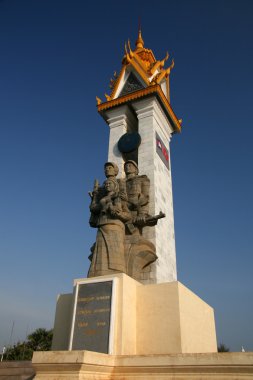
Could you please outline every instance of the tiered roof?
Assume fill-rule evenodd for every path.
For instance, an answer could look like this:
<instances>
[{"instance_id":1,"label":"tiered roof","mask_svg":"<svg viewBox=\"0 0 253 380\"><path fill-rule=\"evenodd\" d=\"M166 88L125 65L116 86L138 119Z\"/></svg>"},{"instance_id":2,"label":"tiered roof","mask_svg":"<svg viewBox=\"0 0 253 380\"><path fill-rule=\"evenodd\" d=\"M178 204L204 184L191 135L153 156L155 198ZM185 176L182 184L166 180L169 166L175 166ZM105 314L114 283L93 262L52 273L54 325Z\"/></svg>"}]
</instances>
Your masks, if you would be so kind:
<instances>
[{"instance_id":1,"label":"tiered roof","mask_svg":"<svg viewBox=\"0 0 253 380\"><path fill-rule=\"evenodd\" d=\"M168 68L165 68L165 63L169 57L168 52L163 60L156 60L152 50L144 47L144 42L142 37L141 30L139 30L138 37L135 44L136 48L132 51L129 40L125 47L125 54L122 61L122 67L118 76L114 72L114 78L110 80L111 94L109 95L105 94L106 100L104 103L100 98L97 97L97 104L98 112L103 115L106 110L137 99L153 95L155 95L170 121L175 132L181 132L181 120L178 120L170 104L170 99L169 76L174 64L173 60Z\"/></svg>"}]
</instances>

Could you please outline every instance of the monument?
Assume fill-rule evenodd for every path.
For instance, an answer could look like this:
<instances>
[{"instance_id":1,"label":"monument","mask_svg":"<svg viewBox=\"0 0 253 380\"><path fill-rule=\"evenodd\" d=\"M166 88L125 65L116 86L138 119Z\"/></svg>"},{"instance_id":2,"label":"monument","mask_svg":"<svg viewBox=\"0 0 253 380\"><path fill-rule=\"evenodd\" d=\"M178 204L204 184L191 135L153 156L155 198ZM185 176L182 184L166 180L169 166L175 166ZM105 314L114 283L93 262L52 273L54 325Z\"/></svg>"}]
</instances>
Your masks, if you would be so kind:
<instances>
[{"instance_id":1,"label":"monument","mask_svg":"<svg viewBox=\"0 0 253 380\"><path fill-rule=\"evenodd\" d=\"M142 283L157 283L177 280L176 263L172 185L169 143L172 135L181 131L181 122L176 116L172 109L170 102L170 73L174 65L173 60L167 69L164 64L169 58L168 52L163 60L156 60L153 51L145 47L140 30L135 46L135 50L131 49L130 41L125 46L125 51L120 72L111 81L111 94L106 96L107 101L103 102L97 97L98 111L110 128L108 155L108 161L116 163L119 169L119 177L124 176L124 163L128 160L136 161L140 173L147 176L150 182L149 201L149 211L151 215L156 215L163 209L167 216L152 229L146 228L143 232L143 237L153 243L156 248L157 260L150 266L150 271L143 275Z\"/></svg>"},{"instance_id":2,"label":"monument","mask_svg":"<svg viewBox=\"0 0 253 380\"><path fill-rule=\"evenodd\" d=\"M89 227L97 229L96 239L89 253L90 267L86 278L74 280L74 293L60 295L57 302L52 353L34 353L33 362L36 372L36 380L46 379L147 379L175 379L180 378L199 379L200 374L210 379L216 377L220 362L226 367L224 379L230 373L233 363L217 357L217 345L213 309L177 280L170 154L169 144L172 134L181 132L181 123L171 108L169 76L175 62L164 68L169 55L162 60L156 60L152 50L146 48L140 31L133 51L129 41L126 45L120 73L111 80L111 92L103 103L97 96L97 109L110 128L108 160L104 165L105 180L101 185L96 178L91 192ZM210 372L210 362L214 369Z\"/></svg>"},{"instance_id":3,"label":"monument","mask_svg":"<svg viewBox=\"0 0 253 380\"><path fill-rule=\"evenodd\" d=\"M90 250L89 258L91 263L86 279L75 280L73 296L69 295L68 311L62 312L60 304L66 301L62 295L59 299L59 305L57 309L53 345L53 349L81 349L113 354L158 354L182 352L213 352L217 350L213 310L176 280L176 261L174 231L171 172L169 142L172 134L181 131L181 124L175 115L170 104L170 94L169 77L173 62L165 70L165 63L169 55L160 61L155 59L152 50L145 48L141 33L139 30L135 51L131 49L130 43L126 46L121 71L111 82L111 94L106 96L105 103L97 98L98 111L106 121L110 129L108 160L104 165L105 181L101 184L95 179L93 188L89 193L91 199L89 225L97 230L96 240ZM64 332L57 329L64 327ZM151 326L155 336L150 332ZM127 329L131 323L133 328Z\"/></svg>"}]
</instances>

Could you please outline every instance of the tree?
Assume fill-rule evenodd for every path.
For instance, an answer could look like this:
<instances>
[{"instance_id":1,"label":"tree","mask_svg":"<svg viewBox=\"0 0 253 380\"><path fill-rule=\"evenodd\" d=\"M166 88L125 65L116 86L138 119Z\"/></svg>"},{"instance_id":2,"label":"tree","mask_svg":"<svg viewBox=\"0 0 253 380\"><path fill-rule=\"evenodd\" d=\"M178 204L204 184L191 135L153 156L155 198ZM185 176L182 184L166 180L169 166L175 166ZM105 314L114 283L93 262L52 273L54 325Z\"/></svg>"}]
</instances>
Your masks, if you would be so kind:
<instances>
[{"instance_id":1,"label":"tree","mask_svg":"<svg viewBox=\"0 0 253 380\"><path fill-rule=\"evenodd\" d=\"M221 343L220 343L218 347L218 352L229 352L230 350L225 344Z\"/></svg>"},{"instance_id":2,"label":"tree","mask_svg":"<svg viewBox=\"0 0 253 380\"><path fill-rule=\"evenodd\" d=\"M39 328L29 335L28 336L28 342L33 351L48 351L51 349L53 334L53 330L47 330L43 328Z\"/></svg>"},{"instance_id":3,"label":"tree","mask_svg":"<svg viewBox=\"0 0 253 380\"><path fill-rule=\"evenodd\" d=\"M32 334L28 335L27 340L22 342L18 342L14 345L6 349L4 356L4 360L31 360L34 351L49 351L51 348L53 334L53 330L47 330L43 328L38 328Z\"/></svg>"},{"instance_id":4,"label":"tree","mask_svg":"<svg viewBox=\"0 0 253 380\"><path fill-rule=\"evenodd\" d=\"M5 353L3 357L3 360L10 360L8 361L17 360L15 361L24 360L31 360L33 352L33 350L28 346L27 342L17 342L16 344L7 348Z\"/></svg>"}]
</instances>

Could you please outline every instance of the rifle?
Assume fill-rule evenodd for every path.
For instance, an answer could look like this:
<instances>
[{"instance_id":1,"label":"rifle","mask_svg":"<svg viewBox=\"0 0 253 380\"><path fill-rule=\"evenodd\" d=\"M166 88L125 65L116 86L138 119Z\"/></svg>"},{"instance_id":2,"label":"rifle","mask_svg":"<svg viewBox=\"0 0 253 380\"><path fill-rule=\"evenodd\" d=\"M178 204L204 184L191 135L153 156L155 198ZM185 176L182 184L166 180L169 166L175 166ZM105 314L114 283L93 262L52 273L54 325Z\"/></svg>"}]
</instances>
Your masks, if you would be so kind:
<instances>
[{"instance_id":1,"label":"rifle","mask_svg":"<svg viewBox=\"0 0 253 380\"><path fill-rule=\"evenodd\" d=\"M126 225L128 229L131 234L135 231L136 227L134 226L142 226L140 227L149 226L154 226L157 224L158 220L165 217L166 216L165 213L161 212L159 214L154 216L148 216L143 218L146 220L140 221L134 221L131 223L126 223Z\"/></svg>"},{"instance_id":2,"label":"rifle","mask_svg":"<svg viewBox=\"0 0 253 380\"><path fill-rule=\"evenodd\" d=\"M145 220L145 225L148 226L153 226L157 224L158 220L165 217L166 216L165 213L164 213L160 211L161 212L157 215L153 216L148 216Z\"/></svg>"}]
</instances>

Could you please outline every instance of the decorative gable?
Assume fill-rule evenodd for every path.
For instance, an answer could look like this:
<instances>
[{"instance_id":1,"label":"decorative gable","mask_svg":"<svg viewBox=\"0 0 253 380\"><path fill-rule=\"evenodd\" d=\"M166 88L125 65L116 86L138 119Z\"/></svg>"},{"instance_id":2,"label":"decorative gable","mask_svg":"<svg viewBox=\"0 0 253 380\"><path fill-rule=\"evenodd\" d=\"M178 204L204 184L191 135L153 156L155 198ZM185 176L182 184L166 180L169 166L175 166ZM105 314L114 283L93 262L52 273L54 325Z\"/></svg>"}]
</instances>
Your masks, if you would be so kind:
<instances>
[{"instance_id":1,"label":"decorative gable","mask_svg":"<svg viewBox=\"0 0 253 380\"><path fill-rule=\"evenodd\" d=\"M131 72L128 77L125 84L124 84L123 88L120 93L119 96L122 96L127 94L144 88L144 87L134 74Z\"/></svg>"}]
</instances>

